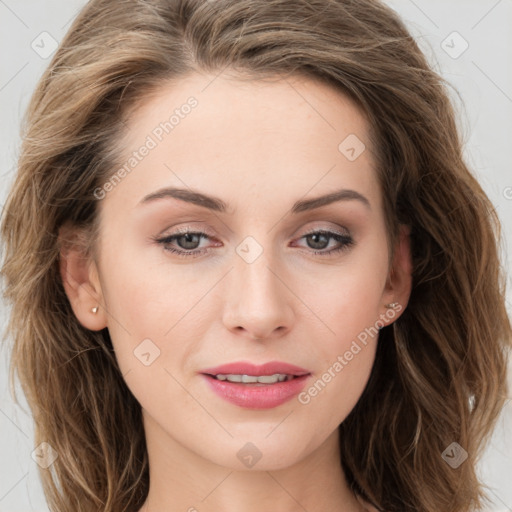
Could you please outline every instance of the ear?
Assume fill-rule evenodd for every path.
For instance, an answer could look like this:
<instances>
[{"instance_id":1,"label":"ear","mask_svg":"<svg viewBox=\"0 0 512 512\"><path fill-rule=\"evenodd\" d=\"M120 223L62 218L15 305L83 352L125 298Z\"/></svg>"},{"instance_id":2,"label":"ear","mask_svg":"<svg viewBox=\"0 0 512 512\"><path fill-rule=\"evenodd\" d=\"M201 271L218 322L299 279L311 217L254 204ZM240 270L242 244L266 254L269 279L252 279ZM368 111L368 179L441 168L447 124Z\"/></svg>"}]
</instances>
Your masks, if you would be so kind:
<instances>
[{"instance_id":1,"label":"ear","mask_svg":"<svg viewBox=\"0 0 512 512\"><path fill-rule=\"evenodd\" d=\"M107 315L103 306L104 302L97 266L88 253L85 233L82 229L66 225L59 230L59 238L60 254L59 263L60 273L65 291L74 313L81 325L92 331L99 331L107 326ZM98 308L95 314L93 308Z\"/></svg>"},{"instance_id":2,"label":"ear","mask_svg":"<svg viewBox=\"0 0 512 512\"><path fill-rule=\"evenodd\" d=\"M412 285L412 261L410 243L410 227L405 225L400 225L399 236L394 248L393 259L391 263L383 295L383 305L386 310L393 309L394 315L386 315L390 318L390 323L398 318L405 309L410 296ZM397 304L392 308L386 307L387 304Z\"/></svg>"}]
</instances>

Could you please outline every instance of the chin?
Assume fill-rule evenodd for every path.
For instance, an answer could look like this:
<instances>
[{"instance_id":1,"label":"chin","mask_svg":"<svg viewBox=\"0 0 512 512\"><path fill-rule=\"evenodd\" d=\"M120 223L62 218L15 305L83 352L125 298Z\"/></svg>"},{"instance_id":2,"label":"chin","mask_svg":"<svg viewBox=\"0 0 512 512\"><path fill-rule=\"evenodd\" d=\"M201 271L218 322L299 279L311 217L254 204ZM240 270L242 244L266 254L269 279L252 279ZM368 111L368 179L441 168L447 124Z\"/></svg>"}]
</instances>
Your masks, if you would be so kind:
<instances>
[{"instance_id":1,"label":"chin","mask_svg":"<svg viewBox=\"0 0 512 512\"><path fill-rule=\"evenodd\" d=\"M266 438L262 435L260 430L257 436L237 436L229 441L229 444L218 444L214 453L210 453L210 461L235 471L275 471L287 468L299 462L315 449L321 441L313 444L304 442L300 437L295 441L291 441L285 430L281 432L281 436L276 435L274 439L270 439L275 433Z\"/></svg>"}]
</instances>

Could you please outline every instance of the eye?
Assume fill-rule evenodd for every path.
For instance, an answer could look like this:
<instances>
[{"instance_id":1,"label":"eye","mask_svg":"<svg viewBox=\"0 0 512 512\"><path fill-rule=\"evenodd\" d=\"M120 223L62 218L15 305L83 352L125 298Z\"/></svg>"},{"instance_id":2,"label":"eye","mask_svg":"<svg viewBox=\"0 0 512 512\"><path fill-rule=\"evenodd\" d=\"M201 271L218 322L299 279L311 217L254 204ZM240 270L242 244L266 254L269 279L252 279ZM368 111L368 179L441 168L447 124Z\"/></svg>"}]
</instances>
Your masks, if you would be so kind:
<instances>
[{"instance_id":1,"label":"eye","mask_svg":"<svg viewBox=\"0 0 512 512\"><path fill-rule=\"evenodd\" d=\"M334 232L326 230L315 230L304 235L298 240L305 239L307 242L309 247L315 249L312 253L322 255L331 255L347 249L354 244L353 238L348 234ZM328 250L324 250L328 247L331 240L333 240L338 243L338 245Z\"/></svg>"},{"instance_id":2,"label":"eye","mask_svg":"<svg viewBox=\"0 0 512 512\"><path fill-rule=\"evenodd\" d=\"M196 257L209 251L203 247L202 249L198 249L200 243L202 239L208 239L210 238L209 234L202 232L189 231L186 228L178 233L154 240L163 246L165 250L177 255L180 257ZM175 243L179 247L177 248L171 244Z\"/></svg>"},{"instance_id":3,"label":"eye","mask_svg":"<svg viewBox=\"0 0 512 512\"><path fill-rule=\"evenodd\" d=\"M208 233L197 231L191 231L186 228L176 233L160 238L153 239L158 243L162 245L166 251L173 253L180 257L197 257L210 251L210 248L200 248L201 239L208 239L212 238ZM299 240L306 239L309 247L313 250L313 254L321 255L325 256L335 254L347 249L354 244L352 237L346 233L341 233L325 230L315 230L303 235ZM332 239L339 244L333 248L325 250Z\"/></svg>"}]
</instances>

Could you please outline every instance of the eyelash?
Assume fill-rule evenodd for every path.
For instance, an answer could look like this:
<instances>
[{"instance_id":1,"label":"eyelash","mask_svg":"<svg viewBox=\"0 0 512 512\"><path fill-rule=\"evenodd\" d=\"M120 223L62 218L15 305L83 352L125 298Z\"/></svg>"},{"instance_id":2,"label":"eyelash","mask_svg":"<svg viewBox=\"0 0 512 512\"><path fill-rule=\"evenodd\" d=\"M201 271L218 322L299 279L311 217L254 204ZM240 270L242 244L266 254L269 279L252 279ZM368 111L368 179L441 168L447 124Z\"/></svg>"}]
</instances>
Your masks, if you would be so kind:
<instances>
[{"instance_id":1,"label":"eyelash","mask_svg":"<svg viewBox=\"0 0 512 512\"><path fill-rule=\"evenodd\" d=\"M165 250L184 258L197 257L208 252L210 249L197 249L188 251L184 250L178 250L169 246L171 242L185 235L199 235L201 239L204 238L210 238L208 233L186 230L180 231L171 235L161 238L155 238L154 241L164 246L164 250ZM330 256L346 250L354 244L354 241L351 236L326 230L313 230L303 235L299 240L315 234L320 235L324 235L341 243L342 244L338 247L327 251L315 250L310 251L315 255Z\"/></svg>"}]
</instances>

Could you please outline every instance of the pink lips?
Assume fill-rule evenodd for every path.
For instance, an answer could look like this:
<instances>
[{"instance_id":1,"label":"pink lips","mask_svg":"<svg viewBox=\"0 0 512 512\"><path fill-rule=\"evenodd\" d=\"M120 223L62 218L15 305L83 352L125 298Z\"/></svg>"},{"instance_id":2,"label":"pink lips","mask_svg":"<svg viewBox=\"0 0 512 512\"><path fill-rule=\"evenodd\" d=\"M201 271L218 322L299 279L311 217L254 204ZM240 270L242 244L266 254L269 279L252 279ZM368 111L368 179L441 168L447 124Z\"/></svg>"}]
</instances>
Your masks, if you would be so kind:
<instances>
[{"instance_id":1,"label":"pink lips","mask_svg":"<svg viewBox=\"0 0 512 512\"><path fill-rule=\"evenodd\" d=\"M206 369L200 372L210 387L218 396L235 405L246 408L259 409L273 408L291 399L303 389L306 380L310 374L306 369L286 363L277 361L267 363L263 365L256 365L246 362L237 362ZM272 384L254 383L239 383L217 380L214 376L219 374L226 375L231 374L257 376L268 376L276 374L293 375L293 379Z\"/></svg>"}]
</instances>

